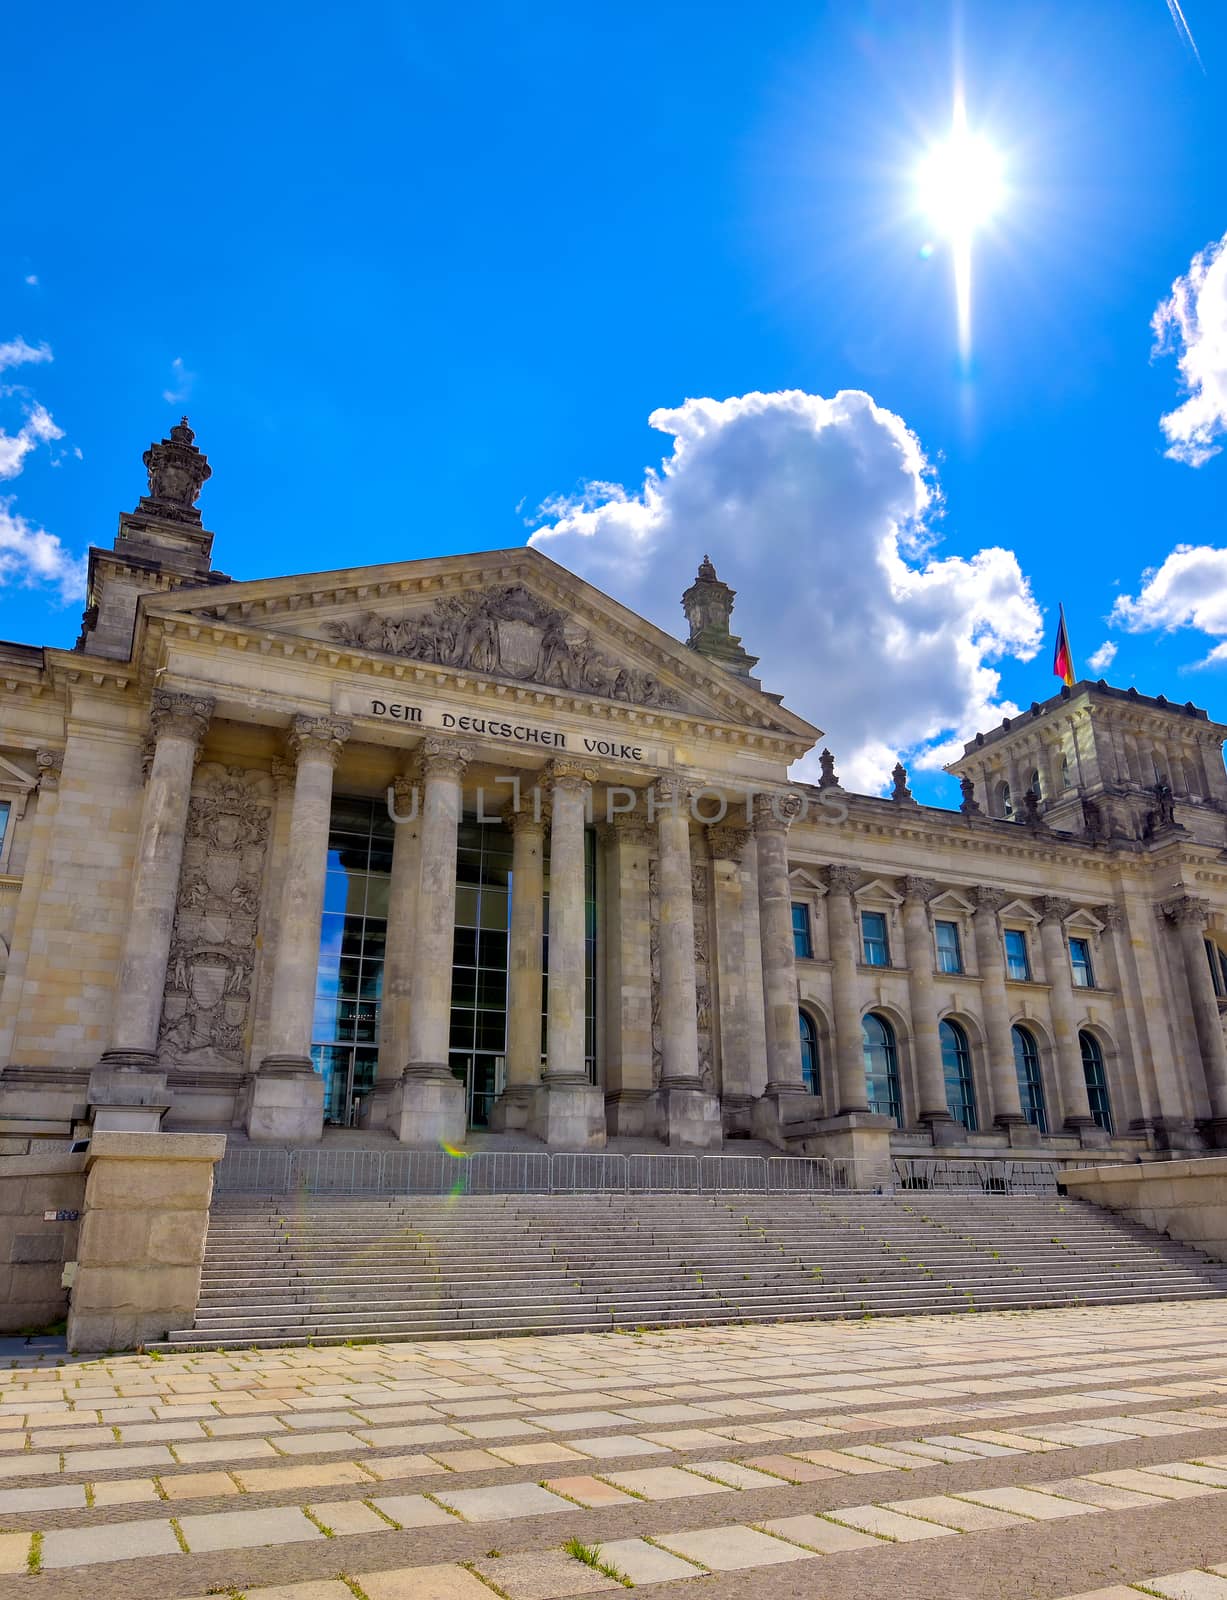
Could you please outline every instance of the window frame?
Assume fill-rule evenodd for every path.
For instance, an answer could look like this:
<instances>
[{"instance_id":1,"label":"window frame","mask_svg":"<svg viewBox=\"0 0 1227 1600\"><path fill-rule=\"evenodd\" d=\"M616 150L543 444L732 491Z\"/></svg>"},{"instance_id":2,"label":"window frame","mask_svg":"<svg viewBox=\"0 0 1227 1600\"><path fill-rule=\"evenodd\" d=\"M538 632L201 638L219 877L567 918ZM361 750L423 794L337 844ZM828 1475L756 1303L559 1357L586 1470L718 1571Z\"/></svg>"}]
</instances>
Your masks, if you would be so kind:
<instances>
[{"instance_id":1,"label":"window frame","mask_svg":"<svg viewBox=\"0 0 1227 1600\"><path fill-rule=\"evenodd\" d=\"M936 963L936 970L943 975L964 975L966 971L963 956L961 928L958 921L950 918L942 917L934 917L934 942ZM949 928L953 936L953 956L955 965L951 966L945 964L945 955L938 929Z\"/></svg>"},{"instance_id":2,"label":"window frame","mask_svg":"<svg viewBox=\"0 0 1227 1600\"><path fill-rule=\"evenodd\" d=\"M803 960L814 960L813 918L810 905L805 901L792 900L791 908L794 959Z\"/></svg>"},{"instance_id":3,"label":"window frame","mask_svg":"<svg viewBox=\"0 0 1227 1600\"><path fill-rule=\"evenodd\" d=\"M1091 940L1087 934L1070 934L1067 939L1070 965L1073 986L1078 989L1095 989L1096 985ZM1075 953L1075 946L1080 946L1084 953L1080 959ZM1080 980L1080 972L1084 975Z\"/></svg>"},{"instance_id":4,"label":"window frame","mask_svg":"<svg viewBox=\"0 0 1227 1600\"><path fill-rule=\"evenodd\" d=\"M861 944L861 964L867 967L880 968L890 968L892 964L890 946L890 925L889 916L886 911L869 908L859 908ZM881 926L881 938L871 937L866 929L866 918L877 918ZM875 959L871 954L871 947L880 946L882 959Z\"/></svg>"},{"instance_id":5,"label":"window frame","mask_svg":"<svg viewBox=\"0 0 1227 1600\"><path fill-rule=\"evenodd\" d=\"M1087 1029L1079 1029L1078 1039L1089 1108L1095 1124L1110 1136L1114 1136L1114 1119L1104 1051L1100 1040Z\"/></svg>"},{"instance_id":6,"label":"window frame","mask_svg":"<svg viewBox=\"0 0 1227 1600\"><path fill-rule=\"evenodd\" d=\"M978 1113L970 1041L966 1031L958 1021L952 1018L942 1018L939 1023L939 1039L945 1087L947 1109L954 1120L969 1133L978 1132ZM950 1041L949 1053L947 1047L947 1035Z\"/></svg>"},{"instance_id":7,"label":"window frame","mask_svg":"<svg viewBox=\"0 0 1227 1600\"><path fill-rule=\"evenodd\" d=\"M1020 1024L1012 1024L1011 1033L1015 1071L1022 1111L1028 1125L1036 1127L1042 1136L1047 1136L1048 1128L1047 1098L1044 1082L1039 1044L1034 1034Z\"/></svg>"},{"instance_id":8,"label":"window frame","mask_svg":"<svg viewBox=\"0 0 1227 1600\"><path fill-rule=\"evenodd\" d=\"M1026 929L1022 927L1007 927L1002 929L1002 938L1007 982L1033 982L1033 971ZM1020 940L1022 953L1021 975L1015 971L1010 946L1011 937Z\"/></svg>"},{"instance_id":9,"label":"window frame","mask_svg":"<svg viewBox=\"0 0 1227 1600\"><path fill-rule=\"evenodd\" d=\"M821 1097L821 1053L818 1028L814 1018L804 1007L798 1007L802 1071L807 1090L816 1097ZM807 1050L811 1058L807 1067Z\"/></svg>"},{"instance_id":10,"label":"window frame","mask_svg":"<svg viewBox=\"0 0 1227 1600\"><path fill-rule=\"evenodd\" d=\"M902 1093L897 1034L889 1019L877 1012L869 1011L861 1017L863 1066L865 1070L867 1106L872 1113L890 1117L899 1128L904 1127ZM877 1099L870 1090L873 1078L885 1079L888 1095L885 1101ZM884 1071L871 1073L870 1066L871 1051L882 1051ZM872 1042L867 1036L867 1024L872 1021L880 1027L883 1035L879 1042Z\"/></svg>"}]
</instances>

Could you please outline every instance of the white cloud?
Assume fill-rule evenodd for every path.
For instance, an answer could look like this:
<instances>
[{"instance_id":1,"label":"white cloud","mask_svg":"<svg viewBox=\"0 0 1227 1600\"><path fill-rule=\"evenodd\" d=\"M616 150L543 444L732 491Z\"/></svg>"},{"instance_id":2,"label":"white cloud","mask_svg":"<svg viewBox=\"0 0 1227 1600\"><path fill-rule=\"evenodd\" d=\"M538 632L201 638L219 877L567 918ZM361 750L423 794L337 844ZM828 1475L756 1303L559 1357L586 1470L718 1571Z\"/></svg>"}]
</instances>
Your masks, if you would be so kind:
<instances>
[{"instance_id":1,"label":"white cloud","mask_svg":"<svg viewBox=\"0 0 1227 1600\"><path fill-rule=\"evenodd\" d=\"M1227 549L1178 544L1159 567L1144 571L1138 596L1120 595L1115 602L1109 618L1131 632L1161 630L1170 631L1189 626L1211 635L1227 635Z\"/></svg>"},{"instance_id":2,"label":"white cloud","mask_svg":"<svg viewBox=\"0 0 1227 1600\"><path fill-rule=\"evenodd\" d=\"M1087 658L1087 666L1093 673L1102 674L1110 667L1118 652L1118 646L1113 640L1107 640Z\"/></svg>"},{"instance_id":3,"label":"white cloud","mask_svg":"<svg viewBox=\"0 0 1227 1600\"><path fill-rule=\"evenodd\" d=\"M26 285L37 287L39 284L39 279L37 275L32 273L25 276L24 281Z\"/></svg>"},{"instance_id":4,"label":"white cloud","mask_svg":"<svg viewBox=\"0 0 1227 1600\"><path fill-rule=\"evenodd\" d=\"M190 397L197 374L186 369L183 358L177 356L172 362L172 385L163 391L163 398L167 403L176 404L186 401Z\"/></svg>"},{"instance_id":5,"label":"white cloud","mask_svg":"<svg viewBox=\"0 0 1227 1600\"><path fill-rule=\"evenodd\" d=\"M1188 273L1174 281L1170 297L1157 307L1152 322L1158 353L1177 352L1181 378L1190 395L1177 409L1161 418L1161 427L1168 440L1167 457L1199 467L1223 448L1217 440L1227 432L1227 234L1194 256Z\"/></svg>"},{"instance_id":6,"label":"white cloud","mask_svg":"<svg viewBox=\"0 0 1227 1600\"><path fill-rule=\"evenodd\" d=\"M61 600L67 603L81 598L84 594L86 578L86 560L71 555L56 536L32 524L13 510L12 497L6 499L0 498L0 585L15 583L27 586L43 583L55 585L59 590Z\"/></svg>"},{"instance_id":7,"label":"white cloud","mask_svg":"<svg viewBox=\"0 0 1227 1600\"><path fill-rule=\"evenodd\" d=\"M41 404L35 402L26 407L26 421L16 434L10 435L0 428L0 480L16 477L22 470L25 457L41 443L51 443L64 437L63 430L58 427L49 413Z\"/></svg>"},{"instance_id":8,"label":"white cloud","mask_svg":"<svg viewBox=\"0 0 1227 1600\"><path fill-rule=\"evenodd\" d=\"M0 371L23 364L43 363L53 360L51 348L45 343L41 343L37 346L32 346L19 336L9 341L0 343Z\"/></svg>"},{"instance_id":9,"label":"white cloud","mask_svg":"<svg viewBox=\"0 0 1227 1600\"><path fill-rule=\"evenodd\" d=\"M1007 655L1030 659L1041 640L1041 616L1013 552L989 547L968 556L933 557L926 519L939 495L919 442L902 420L859 391L842 391L832 399L790 391L688 401L652 414L649 424L674 439L672 453L634 491L610 484L589 485L580 497L543 507L550 522L530 537L542 550L675 634L684 627L679 601L705 551L739 594L733 625L762 660L756 673L793 709L824 728L848 787L879 789L900 752L911 752L920 767L934 769L961 752L961 741L1017 709L997 699L1000 678L991 663Z\"/></svg>"}]
</instances>

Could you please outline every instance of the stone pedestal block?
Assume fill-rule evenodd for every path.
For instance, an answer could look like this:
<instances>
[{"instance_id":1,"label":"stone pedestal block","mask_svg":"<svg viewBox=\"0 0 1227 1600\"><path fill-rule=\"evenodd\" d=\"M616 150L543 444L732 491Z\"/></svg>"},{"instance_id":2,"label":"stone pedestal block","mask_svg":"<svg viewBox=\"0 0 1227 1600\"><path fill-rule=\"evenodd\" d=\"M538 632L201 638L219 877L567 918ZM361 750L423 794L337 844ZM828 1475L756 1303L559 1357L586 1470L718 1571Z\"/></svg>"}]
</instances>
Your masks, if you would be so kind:
<instances>
[{"instance_id":1,"label":"stone pedestal block","mask_svg":"<svg viewBox=\"0 0 1227 1600\"><path fill-rule=\"evenodd\" d=\"M705 1151L720 1151L723 1147L723 1126L719 1098L688 1082L681 1085L662 1085L653 1096L653 1120L657 1134L670 1149Z\"/></svg>"},{"instance_id":2,"label":"stone pedestal block","mask_svg":"<svg viewBox=\"0 0 1227 1600\"><path fill-rule=\"evenodd\" d=\"M857 1189L890 1191L894 1184L890 1145L894 1124L889 1118L869 1113L851 1113L813 1122L808 1126L803 1148L805 1154L824 1156L836 1161L851 1161L855 1163L855 1176L848 1174Z\"/></svg>"},{"instance_id":3,"label":"stone pedestal block","mask_svg":"<svg viewBox=\"0 0 1227 1600\"><path fill-rule=\"evenodd\" d=\"M157 1133L171 1102L165 1070L159 1069L153 1057L141 1052L108 1052L93 1069L90 1075L88 1096L93 1126L96 1131L140 1132Z\"/></svg>"},{"instance_id":4,"label":"stone pedestal block","mask_svg":"<svg viewBox=\"0 0 1227 1600\"><path fill-rule=\"evenodd\" d=\"M1068 1131L1077 1133L1080 1147L1090 1149L1106 1146L1110 1141L1110 1135L1091 1119L1079 1116L1066 1117L1065 1127Z\"/></svg>"},{"instance_id":5,"label":"stone pedestal block","mask_svg":"<svg viewBox=\"0 0 1227 1600\"><path fill-rule=\"evenodd\" d=\"M172 1327L190 1326L196 1310L213 1185L213 1167L225 1152L226 1140L223 1134L179 1134L95 1131L87 1157L85 1197L78 1248L78 1264L69 1304L67 1339L70 1351L124 1350L165 1336Z\"/></svg>"},{"instance_id":6,"label":"stone pedestal block","mask_svg":"<svg viewBox=\"0 0 1227 1600\"><path fill-rule=\"evenodd\" d=\"M536 1090L528 1131L549 1147L567 1150L603 1149L606 1144L606 1121L603 1091L584 1080L575 1081L552 1079Z\"/></svg>"},{"instance_id":7,"label":"stone pedestal block","mask_svg":"<svg viewBox=\"0 0 1227 1600\"><path fill-rule=\"evenodd\" d=\"M927 1128L935 1148L947 1147L962 1143L965 1136L965 1129L948 1114L932 1113L923 1115L920 1120Z\"/></svg>"},{"instance_id":8,"label":"stone pedestal block","mask_svg":"<svg viewBox=\"0 0 1227 1600\"><path fill-rule=\"evenodd\" d=\"M500 1132L523 1131L528 1127L537 1090L536 1086L528 1084L511 1084L496 1101L491 1109L490 1126L493 1131Z\"/></svg>"},{"instance_id":9,"label":"stone pedestal block","mask_svg":"<svg viewBox=\"0 0 1227 1600\"><path fill-rule=\"evenodd\" d=\"M311 1069L310 1063L293 1058L284 1061L268 1056L261 1064L253 1085L247 1113L246 1131L253 1142L286 1143L314 1143L322 1139L324 1088L323 1079Z\"/></svg>"},{"instance_id":10,"label":"stone pedestal block","mask_svg":"<svg viewBox=\"0 0 1227 1600\"><path fill-rule=\"evenodd\" d=\"M606 1099L605 1109L607 1132L610 1137L644 1137L651 1132L650 1115L653 1096L652 1091L642 1088L623 1088Z\"/></svg>"},{"instance_id":11,"label":"stone pedestal block","mask_svg":"<svg viewBox=\"0 0 1227 1600\"><path fill-rule=\"evenodd\" d=\"M389 1116L389 1125L400 1142L413 1146L437 1146L442 1143L459 1146L465 1138L467 1124L464 1085L445 1068L433 1073L405 1073L394 1093Z\"/></svg>"},{"instance_id":12,"label":"stone pedestal block","mask_svg":"<svg viewBox=\"0 0 1227 1600\"><path fill-rule=\"evenodd\" d=\"M751 1136L770 1143L782 1150L787 1148L787 1130L790 1124L810 1123L815 1109L815 1097L804 1089L770 1088L754 1102L750 1111Z\"/></svg>"}]
</instances>

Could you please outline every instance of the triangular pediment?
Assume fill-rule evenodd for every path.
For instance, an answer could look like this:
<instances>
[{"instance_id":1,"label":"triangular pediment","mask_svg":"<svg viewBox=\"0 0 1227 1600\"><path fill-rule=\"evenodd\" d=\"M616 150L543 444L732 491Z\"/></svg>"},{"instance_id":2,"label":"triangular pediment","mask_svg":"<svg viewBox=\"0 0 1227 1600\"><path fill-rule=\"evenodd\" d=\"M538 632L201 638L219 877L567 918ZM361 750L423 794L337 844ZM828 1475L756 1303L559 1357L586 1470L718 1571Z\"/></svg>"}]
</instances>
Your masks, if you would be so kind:
<instances>
[{"instance_id":1,"label":"triangular pediment","mask_svg":"<svg viewBox=\"0 0 1227 1600\"><path fill-rule=\"evenodd\" d=\"M487 679L563 696L615 701L653 713L736 724L809 746L819 733L752 684L717 666L530 547L518 549L237 583L145 601L146 617L173 616L312 643L326 653L377 657L473 679Z\"/></svg>"}]
</instances>

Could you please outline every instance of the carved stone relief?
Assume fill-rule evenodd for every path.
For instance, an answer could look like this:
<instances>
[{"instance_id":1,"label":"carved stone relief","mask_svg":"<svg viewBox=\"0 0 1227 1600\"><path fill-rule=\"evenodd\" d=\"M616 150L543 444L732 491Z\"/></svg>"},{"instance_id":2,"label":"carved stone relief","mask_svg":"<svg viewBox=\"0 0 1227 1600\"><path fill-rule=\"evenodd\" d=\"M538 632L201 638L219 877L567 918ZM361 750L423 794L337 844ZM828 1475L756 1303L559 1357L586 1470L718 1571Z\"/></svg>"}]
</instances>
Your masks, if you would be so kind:
<instances>
[{"instance_id":1,"label":"carved stone relief","mask_svg":"<svg viewBox=\"0 0 1227 1600\"><path fill-rule=\"evenodd\" d=\"M275 782L270 775L210 762L199 767L188 812L184 852L159 1037L159 1060L176 1067L242 1066L246 1042L259 907Z\"/></svg>"},{"instance_id":2,"label":"carved stone relief","mask_svg":"<svg viewBox=\"0 0 1227 1600\"><path fill-rule=\"evenodd\" d=\"M650 674L614 661L597 649L583 625L519 585L442 597L425 611L398 617L368 612L354 620L337 620L324 625L329 635L342 644L357 648L649 706L670 707L680 704L677 694Z\"/></svg>"}]
</instances>

